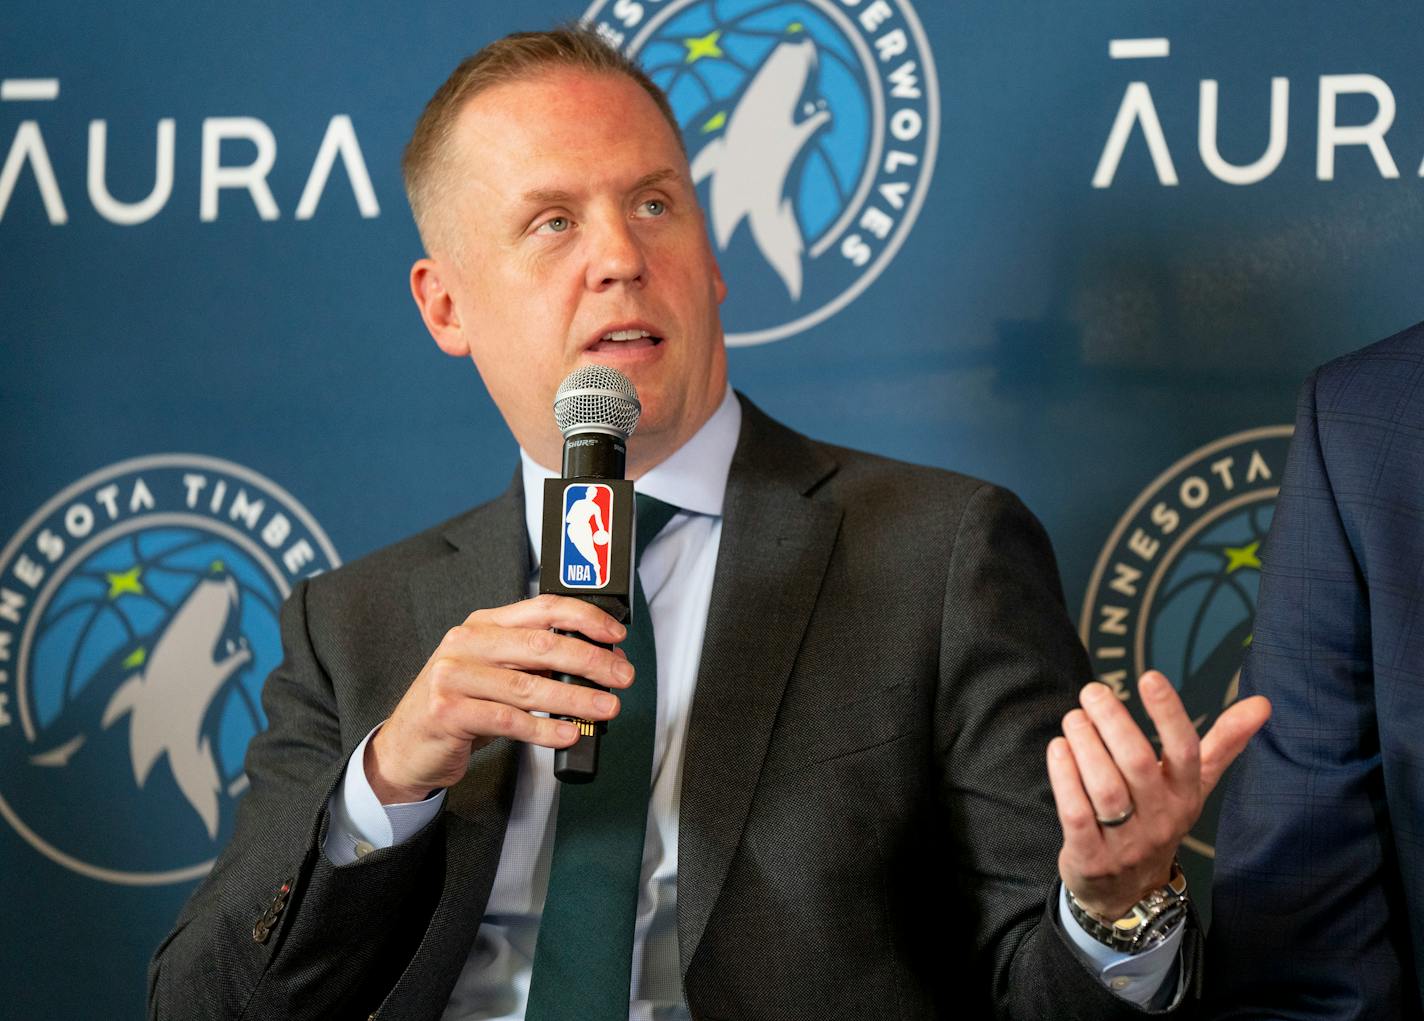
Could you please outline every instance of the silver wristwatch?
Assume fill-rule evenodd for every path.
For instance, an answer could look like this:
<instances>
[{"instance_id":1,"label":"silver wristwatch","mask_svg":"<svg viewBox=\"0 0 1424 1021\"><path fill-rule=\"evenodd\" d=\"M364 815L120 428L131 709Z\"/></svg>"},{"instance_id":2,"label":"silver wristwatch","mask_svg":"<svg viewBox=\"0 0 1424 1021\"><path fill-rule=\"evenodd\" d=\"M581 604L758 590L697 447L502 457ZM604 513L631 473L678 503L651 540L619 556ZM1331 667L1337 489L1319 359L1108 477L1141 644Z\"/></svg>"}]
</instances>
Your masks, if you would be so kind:
<instances>
[{"instance_id":1,"label":"silver wristwatch","mask_svg":"<svg viewBox=\"0 0 1424 1021\"><path fill-rule=\"evenodd\" d=\"M1070 914L1089 935L1110 948L1129 955L1139 954L1163 942L1172 928L1187 912L1186 877L1174 859L1170 878L1167 884L1148 893L1121 918L1108 919L1085 908L1070 891L1066 891Z\"/></svg>"}]
</instances>

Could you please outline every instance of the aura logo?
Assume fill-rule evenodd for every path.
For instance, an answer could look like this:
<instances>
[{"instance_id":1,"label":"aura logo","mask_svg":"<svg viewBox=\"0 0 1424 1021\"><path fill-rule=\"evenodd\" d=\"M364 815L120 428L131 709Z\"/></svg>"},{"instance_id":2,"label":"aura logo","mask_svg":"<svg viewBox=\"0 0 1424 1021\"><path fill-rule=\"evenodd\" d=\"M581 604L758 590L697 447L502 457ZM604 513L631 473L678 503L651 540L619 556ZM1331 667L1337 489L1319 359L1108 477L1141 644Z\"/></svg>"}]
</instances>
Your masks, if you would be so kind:
<instances>
[{"instance_id":1,"label":"aura logo","mask_svg":"<svg viewBox=\"0 0 1424 1021\"><path fill-rule=\"evenodd\" d=\"M269 125L256 117L209 117L202 120L199 134L201 150L199 220L207 223L219 219L221 194L225 191L244 191L262 220L276 220L282 215L267 179L277 157L277 140ZM147 195L136 199L115 197L108 181L109 127L105 119L90 120L87 131L86 190L92 207L106 222L131 227L151 220L165 208L172 194L178 129L175 118L161 117L155 127L152 183ZM295 208L295 220L306 220L314 216L338 159L342 164L360 215L368 219L379 216L379 206L351 117L342 113L331 117L311 162L310 169ZM33 115L17 125L0 168L0 221L2 221L27 167L49 223L58 226L70 221L69 205L60 186L40 119ZM21 103L27 106L0 106L0 115L9 109L50 110L27 104L60 102L59 79L0 79L0 104ZM247 162L224 162L223 145L250 146L254 156ZM138 146L147 140L124 136L121 145Z\"/></svg>"},{"instance_id":2,"label":"aura logo","mask_svg":"<svg viewBox=\"0 0 1424 1021\"><path fill-rule=\"evenodd\" d=\"M231 832L235 803L247 787L241 764L248 741L266 724L259 700L261 684L282 657L276 612L295 581L338 564L332 544L305 509L272 482L238 465L205 456L166 454L117 463L74 483L34 514L0 553L0 814L32 847L63 866L97 879L133 886L177 882L202 876Z\"/></svg>"},{"instance_id":3,"label":"aura logo","mask_svg":"<svg viewBox=\"0 0 1424 1021\"><path fill-rule=\"evenodd\" d=\"M1084 599L1080 630L1097 678L1110 686L1150 734L1153 726L1137 697L1134 681L1146 668L1160 669L1174 684L1200 733L1209 729L1219 713L1236 699L1240 667L1252 634L1264 539L1272 516L1293 427L1284 424L1226 436L1187 455L1154 480L1123 514L1100 554ZM1212 858L1221 786L1217 786L1184 847L1204 859Z\"/></svg>"},{"instance_id":4,"label":"aura logo","mask_svg":"<svg viewBox=\"0 0 1424 1021\"><path fill-rule=\"evenodd\" d=\"M940 114L936 71L922 26L908 0L665 0L598 0L583 18L602 36L636 58L668 96L682 132L732 298L723 309L729 345L748 345L778 340L807 329L844 308L877 278L897 253L924 203L937 150Z\"/></svg>"},{"instance_id":5,"label":"aura logo","mask_svg":"<svg viewBox=\"0 0 1424 1021\"><path fill-rule=\"evenodd\" d=\"M1200 79L1198 88L1197 149L1202 165L1216 180L1236 186L1256 185L1270 177L1281 165L1287 154L1292 86L1291 78L1276 76L1232 94L1223 102L1217 79ZM1398 179L1401 173L1386 137L1396 118L1396 93L1385 80L1368 73L1319 75L1316 83L1297 83L1296 104L1303 102L1299 92L1306 91L1305 102L1315 104L1314 170L1318 181L1335 180L1338 151L1365 148L1381 179ZM1158 113L1150 82L1144 78L1127 84L1092 177L1093 188L1112 188L1130 141L1139 133L1159 185L1179 185L1177 162L1185 145L1178 139L1178 156L1174 157ZM1269 114L1261 120L1259 155L1244 164L1230 161L1221 153L1218 125L1220 107L1257 109L1268 94ZM1109 57L1114 60L1167 59L1171 52L1170 39L1163 37L1110 40ZM1161 65L1145 65L1158 70L1159 89L1166 74L1160 71ZM1423 162L1416 176L1424 177Z\"/></svg>"}]
</instances>

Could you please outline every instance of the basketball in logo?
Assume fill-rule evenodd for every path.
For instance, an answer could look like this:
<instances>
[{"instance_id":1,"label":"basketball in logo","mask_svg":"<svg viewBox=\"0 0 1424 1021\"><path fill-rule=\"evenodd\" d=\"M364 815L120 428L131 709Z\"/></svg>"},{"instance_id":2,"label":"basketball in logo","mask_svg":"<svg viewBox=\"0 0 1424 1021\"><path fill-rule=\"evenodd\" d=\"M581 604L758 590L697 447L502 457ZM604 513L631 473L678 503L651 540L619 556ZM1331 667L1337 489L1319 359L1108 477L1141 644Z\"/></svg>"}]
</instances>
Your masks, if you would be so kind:
<instances>
[{"instance_id":1,"label":"basketball in logo","mask_svg":"<svg viewBox=\"0 0 1424 1021\"><path fill-rule=\"evenodd\" d=\"M1182 458L1147 487L1122 516L1098 559L1084 600L1080 631L1098 679L1111 686L1150 735L1154 730L1136 692L1136 678L1152 667L1171 679L1200 734L1208 731L1218 715L1236 699L1241 665L1251 640L1263 552L1292 432L1291 426L1273 426L1227 436ZM1184 839L1183 867L1203 882L1209 875L1221 788L1218 784L1193 831Z\"/></svg>"},{"instance_id":2,"label":"basketball in logo","mask_svg":"<svg viewBox=\"0 0 1424 1021\"><path fill-rule=\"evenodd\" d=\"M729 344L757 344L792 335L829 317L860 294L894 257L923 203L937 148L939 103L936 74L924 32L910 3L900 0L855 12L832 0L675 0L659 6L596 2L584 16L600 35L635 57L667 95L681 129L730 296L722 311Z\"/></svg>"},{"instance_id":3,"label":"basketball in logo","mask_svg":"<svg viewBox=\"0 0 1424 1021\"><path fill-rule=\"evenodd\" d=\"M295 581L339 563L329 541L302 507L276 485L239 465L192 455L161 455L110 466L69 487L33 516L0 554L0 812L31 845L55 861L95 878L130 884L174 882L202 875L231 831L235 804L247 787L241 764L248 742L266 724L260 701L261 684L281 660L278 608Z\"/></svg>"}]
</instances>

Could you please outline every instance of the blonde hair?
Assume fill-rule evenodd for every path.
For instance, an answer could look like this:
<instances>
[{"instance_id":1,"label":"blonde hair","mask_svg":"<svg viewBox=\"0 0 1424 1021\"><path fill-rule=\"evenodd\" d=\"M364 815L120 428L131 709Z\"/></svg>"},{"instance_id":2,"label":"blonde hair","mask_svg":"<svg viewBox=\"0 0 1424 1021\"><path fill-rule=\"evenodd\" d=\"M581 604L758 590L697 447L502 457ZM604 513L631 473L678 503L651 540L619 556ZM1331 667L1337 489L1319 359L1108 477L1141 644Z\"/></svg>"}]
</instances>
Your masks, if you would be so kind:
<instances>
[{"instance_id":1,"label":"blonde hair","mask_svg":"<svg viewBox=\"0 0 1424 1021\"><path fill-rule=\"evenodd\" d=\"M459 113L481 92L499 85L529 80L549 68L570 68L594 72L626 75L648 93L673 131L679 146L683 146L681 131L665 94L635 62L587 28L572 25L541 32L516 33L494 41L461 62L426 104L402 156L402 173L410 206L427 252L439 238L436 226L446 190L452 178L453 136Z\"/></svg>"}]
</instances>

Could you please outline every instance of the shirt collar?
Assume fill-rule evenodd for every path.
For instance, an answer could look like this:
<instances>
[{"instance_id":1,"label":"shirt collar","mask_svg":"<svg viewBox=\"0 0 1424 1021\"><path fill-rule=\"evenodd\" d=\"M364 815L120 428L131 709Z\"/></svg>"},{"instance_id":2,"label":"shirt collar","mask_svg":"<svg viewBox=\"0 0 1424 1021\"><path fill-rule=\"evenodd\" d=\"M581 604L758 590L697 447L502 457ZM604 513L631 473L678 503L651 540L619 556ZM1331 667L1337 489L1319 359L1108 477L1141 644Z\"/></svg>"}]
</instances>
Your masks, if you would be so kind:
<instances>
[{"instance_id":1,"label":"shirt collar","mask_svg":"<svg viewBox=\"0 0 1424 1021\"><path fill-rule=\"evenodd\" d=\"M722 514L728 476L740 431L742 416L740 403L728 385L721 403L705 424L679 449L640 478L636 485L637 491L662 500L689 512L714 516ZM520 452L527 529L534 562L537 568L542 538L542 505L544 480L557 477L557 473L537 463L521 447Z\"/></svg>"}]
</instances>

